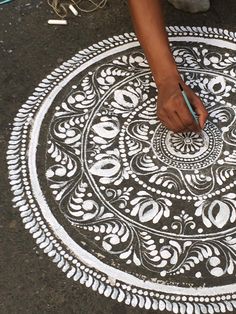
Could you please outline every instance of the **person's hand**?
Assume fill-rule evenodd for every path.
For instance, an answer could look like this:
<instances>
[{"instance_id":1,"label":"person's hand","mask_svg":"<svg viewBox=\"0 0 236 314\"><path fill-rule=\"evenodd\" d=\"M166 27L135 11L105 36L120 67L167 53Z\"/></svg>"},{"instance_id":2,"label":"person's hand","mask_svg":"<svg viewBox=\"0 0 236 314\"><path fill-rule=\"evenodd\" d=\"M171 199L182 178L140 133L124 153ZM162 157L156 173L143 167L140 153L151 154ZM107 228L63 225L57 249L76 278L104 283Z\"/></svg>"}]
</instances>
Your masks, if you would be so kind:
<instances>
[{"instance_id":1,"label":"person's hand","mask_svg":"<svg viewBox=\"0 0 236 314\"><path fill-rule=\"evenodd\" d=\"M183 81L180 76L167 78L158 84L158 90L157 113L158 117L163 124L170 130L176 133L181 132L193 131L194 132L200 132L203 128L208 117L208 113L203 104L201 100ZM184 100L183 96L179 87L178 83L180 83L188 98L194 110L198 116L199 122L199 126L196 122L192 116Z\"/></svg>"}]
</instances>

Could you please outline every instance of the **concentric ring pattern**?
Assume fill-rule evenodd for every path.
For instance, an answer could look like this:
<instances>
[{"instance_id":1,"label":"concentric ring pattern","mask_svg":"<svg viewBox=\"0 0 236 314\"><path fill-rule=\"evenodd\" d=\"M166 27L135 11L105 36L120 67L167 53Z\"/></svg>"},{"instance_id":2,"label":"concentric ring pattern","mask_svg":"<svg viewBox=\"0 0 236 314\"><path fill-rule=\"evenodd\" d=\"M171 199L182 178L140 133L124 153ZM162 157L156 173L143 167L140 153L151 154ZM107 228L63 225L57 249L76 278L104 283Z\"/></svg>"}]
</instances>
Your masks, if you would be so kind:
<instances>
[{"instance_id":1,"label":"concentric ring pattern","mask_svg":"<svg viewBox=\"0 0 236 314\"><path fill-rule=\"evenodd\" d=\"M184 80L201 98L210 114L202 135L191 132L176 134L166 129L157 118L156 107L158 93L144 55L134 34L126 34L107 39L80 52L56 69L41 82L19 111L14 122L7 156L10 182L14 196L13 202L19 209L25 228L29 230L38 245L67 276L106 296L135 307L164 310L176 313L219 313L233 310L236 306L235 264L236 260L236 181L235 177L236 163L236 98L235 94L236 66L236 34L227 30L195 27L168 27L169 38L175 61Z\"/></svg>"}]
</instances>

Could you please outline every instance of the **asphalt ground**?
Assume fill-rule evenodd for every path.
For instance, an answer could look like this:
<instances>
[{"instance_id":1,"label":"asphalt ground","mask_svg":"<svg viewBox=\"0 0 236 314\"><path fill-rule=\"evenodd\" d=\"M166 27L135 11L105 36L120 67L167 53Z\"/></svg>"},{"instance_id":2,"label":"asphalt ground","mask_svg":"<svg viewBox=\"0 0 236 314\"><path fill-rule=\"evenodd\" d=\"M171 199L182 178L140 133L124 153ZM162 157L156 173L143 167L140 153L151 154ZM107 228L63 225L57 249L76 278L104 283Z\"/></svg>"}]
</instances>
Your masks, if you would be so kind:
<instances>
[{"instance_id":1,"label":"asphalt ground","mask_svg":"<svg viewBox=\"0 0 236 314\"><path fill-rule=\"evenodd\" d=\"M11 202L12 197L9 186L6 162L6 151L13 120L22 103L26 100L40 81L55 68L64 61L72 57L78 51L108 37L127 32L133 31L126 0L110 0L105 8L89 14L82 13L79 17L70 16L68 26L48 26L47 19L57 18L45 1L16 0L9 4L0 6L0 143L2 151L0 155L1 166L0 171L1 190L0 213L0 313L63 313L126 314L146 313L146 311L120 304L66 278L64 274L37 248L33 239L24 228L17 210L13 206ZM164 0L166 25L208 26L225 28L236 31L235 20L236 2L232 0L212 0L211 8L207 13L189 14L175 9Z\"/></svg>"}]
</instances>

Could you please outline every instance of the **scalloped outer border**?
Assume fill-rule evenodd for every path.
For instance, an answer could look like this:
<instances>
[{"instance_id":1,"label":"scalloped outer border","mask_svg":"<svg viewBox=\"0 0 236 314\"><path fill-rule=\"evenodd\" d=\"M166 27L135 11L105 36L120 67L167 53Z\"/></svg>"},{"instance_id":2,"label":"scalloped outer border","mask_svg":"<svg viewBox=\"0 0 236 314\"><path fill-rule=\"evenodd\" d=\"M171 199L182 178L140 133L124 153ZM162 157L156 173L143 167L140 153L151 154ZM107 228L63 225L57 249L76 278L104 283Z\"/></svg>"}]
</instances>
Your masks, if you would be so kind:
<instances>
[{"instance_id":1,"label":"scalloped outer border","mask_svg":"<svg viewBox=\"0 0 236 314\"><path fill-rule=\"evenodd\" d=\"M134 33L126 33L99 42L81 51L69 60L50 73L35 89L33 93L19 110L14 120L7 153L7 159L10 183L12 192L14 196L13 200L14 206L18 208L25 227L35 240L36 243L65 274L67 277L79 282L105 296L134 307L157 310L161 311L165 310L183 314L206 313L220 313L228 311L233 311L236 306L236 291L229 294L224 294L215 297L178 295L178 293L170 295L165 293L158 293L151 291L129 286L111 278L89 267L67 253L60 242L55 238L39 215L38 209L33 203L33 199L27 179L27 166L23 156L27 154L27 129L35 112L47 94L62 80L79 66L93 57L105 51L125 43L133 42L137 41ZM166 27L169 36L178 37L201 37L222 39L232 42L236 42L236 33L223 29L207 27L173 26Z\"/></svg>"}]
</instances>

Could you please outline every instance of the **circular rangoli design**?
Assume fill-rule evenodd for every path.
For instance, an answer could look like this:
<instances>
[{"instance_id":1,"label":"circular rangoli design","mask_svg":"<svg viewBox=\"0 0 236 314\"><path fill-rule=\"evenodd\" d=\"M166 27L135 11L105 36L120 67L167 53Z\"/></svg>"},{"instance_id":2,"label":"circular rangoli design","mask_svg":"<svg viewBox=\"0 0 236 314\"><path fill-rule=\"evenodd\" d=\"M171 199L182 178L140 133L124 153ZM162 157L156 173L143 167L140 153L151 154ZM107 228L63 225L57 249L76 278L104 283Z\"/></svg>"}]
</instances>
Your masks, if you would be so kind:
<instances>
[{"instance_id":1,"label":"circular rangoli design","mask_svg":"<svg viewBox=\"0 0 236 314\"><path fill-rule=\"evenodd\" d=\"M201 97L210 115L203 131L204 136L190 132L175 134L165 128L157 118L156 105L158 94L145 57L134 34L126 34L107 39L80 52L56 69L42 81L19 111L14 122L8 153L9 176L14 196L13 201L19 209L23 222L36 241L38 245L67 276L106 296L135 307L180 313L215 313L233 311L236 306L236 282L235 278L236 248L236 178L236 109L235 84L236 78L235 33L220 29L189 27L168 27L168 33L172 51L183 79Z\"/></svg>"}]
</instances>

